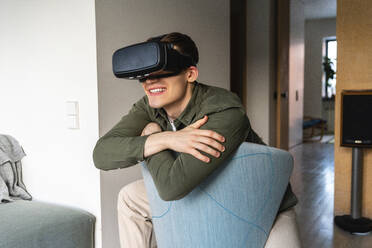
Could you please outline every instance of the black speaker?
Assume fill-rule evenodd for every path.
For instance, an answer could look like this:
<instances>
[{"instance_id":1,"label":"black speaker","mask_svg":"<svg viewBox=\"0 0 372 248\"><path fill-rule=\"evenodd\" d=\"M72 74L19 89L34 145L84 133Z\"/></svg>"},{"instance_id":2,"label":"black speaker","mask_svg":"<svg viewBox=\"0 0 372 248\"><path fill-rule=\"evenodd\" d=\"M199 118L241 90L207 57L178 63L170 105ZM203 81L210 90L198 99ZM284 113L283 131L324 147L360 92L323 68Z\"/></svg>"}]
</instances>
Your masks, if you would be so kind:
<instances>
[{"instance_id":1,"label":"black speaker","mask_svg":"<svg viewBox=\"0 0 372 248\"><path fill-rule=\"evenodd\" d=\"M364 90L362 91L342 91L341 96L341 146L352 147L352 163L351 200L350 215L335 216L334 220L336 225L340 227L340 228L353 234L363 234L371 233L372 229L372 220L367 218L362 217L363 167L363 149L372 147L372 90Z\"/></svg>"},{"instance_id":2,"label":"black speaker","mask_svg":"<svg viewBox=\"0 0 372 248\"><path fill-rule=\"evenodd\" d=\"M372 147L372 90L364 90L362 91L342 91L341 96L341 146L356 147Z\"/></svg>"}]
</instances>

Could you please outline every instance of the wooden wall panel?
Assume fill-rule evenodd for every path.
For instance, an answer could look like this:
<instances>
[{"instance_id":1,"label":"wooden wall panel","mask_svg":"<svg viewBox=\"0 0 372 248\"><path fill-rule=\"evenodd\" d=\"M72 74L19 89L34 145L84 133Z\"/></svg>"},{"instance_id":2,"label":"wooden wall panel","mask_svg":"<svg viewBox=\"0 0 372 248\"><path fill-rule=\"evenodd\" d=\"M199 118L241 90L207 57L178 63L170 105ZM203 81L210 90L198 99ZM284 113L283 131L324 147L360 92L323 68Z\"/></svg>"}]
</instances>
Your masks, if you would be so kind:
<instances>
[{"instance_id":1,"label":"wooden wall panel","mask_svg":"<svg viewBox=\"0 0 372 248\"><path fill-rule=\"evenodd\" d=\"M335 112L335 212L336 215L350 213L351 166L351 148L340 147L340 95L342 90L349 89L372 89L372 20L371 16L372 10L372 1L368 0L338 0L337 21L338 56L337 89ZM372 218L372 149L366 149L364 153L364 170L363 193L363 216Z\"/></svg>"}]
</instances>

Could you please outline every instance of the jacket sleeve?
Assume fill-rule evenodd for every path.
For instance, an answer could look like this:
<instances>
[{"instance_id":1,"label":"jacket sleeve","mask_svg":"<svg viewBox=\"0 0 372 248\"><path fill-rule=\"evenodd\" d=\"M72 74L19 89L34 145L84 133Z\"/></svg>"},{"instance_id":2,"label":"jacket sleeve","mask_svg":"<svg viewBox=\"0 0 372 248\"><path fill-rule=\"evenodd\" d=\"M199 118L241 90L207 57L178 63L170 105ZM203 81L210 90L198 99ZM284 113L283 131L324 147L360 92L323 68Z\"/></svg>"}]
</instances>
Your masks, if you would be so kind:
<instances>
[{"instance_id":1,"label":"jacket sleeve","mask_svg":"<svg viewBox=\"0 0 372 248\"><path fill-rule=\"evenodd\" d=\"M95 166L99 169L105 170L109 170L128 167L136 164L140 161L144 160L144 145L148 136L140 136L143 129L151 121L144 106L145 106L142 98L140 101L133 105L133 106L129 113L122 118L112 129L98 140L93 152L93 158Z\"/></svg>"},{"instance_id":2,"label":"jacket sleeve","mask_svg":"<svg viewBox=\"0 0 372 248\"><path fill-rule=\"evenodd\" d=\"M160 197L165 201L176 200L182 198L196 187L234 152L245 139L250 131L250 125L247 117L244 111L240 108L232 108L219 112L210 114L207 123L200 128L203 129L212 130L226 137L224 142L225 150L218 159L208 154L201 152L210 158L210 162L206 163L186 153L181 153L176 157L168 150L163 151L146 158L147 166L152 177Z\"/></svg>"}]
</instances>

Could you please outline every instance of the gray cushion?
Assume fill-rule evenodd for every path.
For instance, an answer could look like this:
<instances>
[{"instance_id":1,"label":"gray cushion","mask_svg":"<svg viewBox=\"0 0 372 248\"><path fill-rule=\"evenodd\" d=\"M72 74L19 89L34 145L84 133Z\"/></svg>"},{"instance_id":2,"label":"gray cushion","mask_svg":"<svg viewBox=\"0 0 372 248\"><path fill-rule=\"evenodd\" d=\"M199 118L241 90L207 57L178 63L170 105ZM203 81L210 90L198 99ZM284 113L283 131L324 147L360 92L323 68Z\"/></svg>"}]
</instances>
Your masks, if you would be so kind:
<instances>
[{"instance_id":1,"label":"gray cushion","mask_svg":"<svg viewBox=\"0 0 372 248\"><path fill-rule=\"evenodd\" d=\"M0 248L94 248L94 237L95 217L91 214L82 210L53 204L35 201L27 201L20 200L13 202L4 204L0 204Z\"/></svg>"}]
</instances>

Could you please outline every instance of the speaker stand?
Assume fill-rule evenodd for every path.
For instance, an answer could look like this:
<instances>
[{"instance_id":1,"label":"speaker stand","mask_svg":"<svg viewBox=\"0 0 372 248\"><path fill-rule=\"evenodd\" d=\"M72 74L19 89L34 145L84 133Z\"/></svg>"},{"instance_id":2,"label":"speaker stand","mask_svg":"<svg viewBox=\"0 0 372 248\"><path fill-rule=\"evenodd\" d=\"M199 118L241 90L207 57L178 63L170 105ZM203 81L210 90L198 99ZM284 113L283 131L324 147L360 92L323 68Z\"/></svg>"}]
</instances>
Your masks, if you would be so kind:
<instances>
[{"instance_id":1,"label":"speaker stand","mask_svg":"<svg viewBox=\"0 0 372 248\"><path fill-rule=\"evenodd\" d=\"M370 233L372 230L372 220L361 216L362 210L362 193L363 171L363 149L358 147L352 147L352 177L351 200L351 215L335 216L334 220L336 225L342 229L349 232L353 234L360 234L362 235Z\"/></svg>"}]
</instances>

